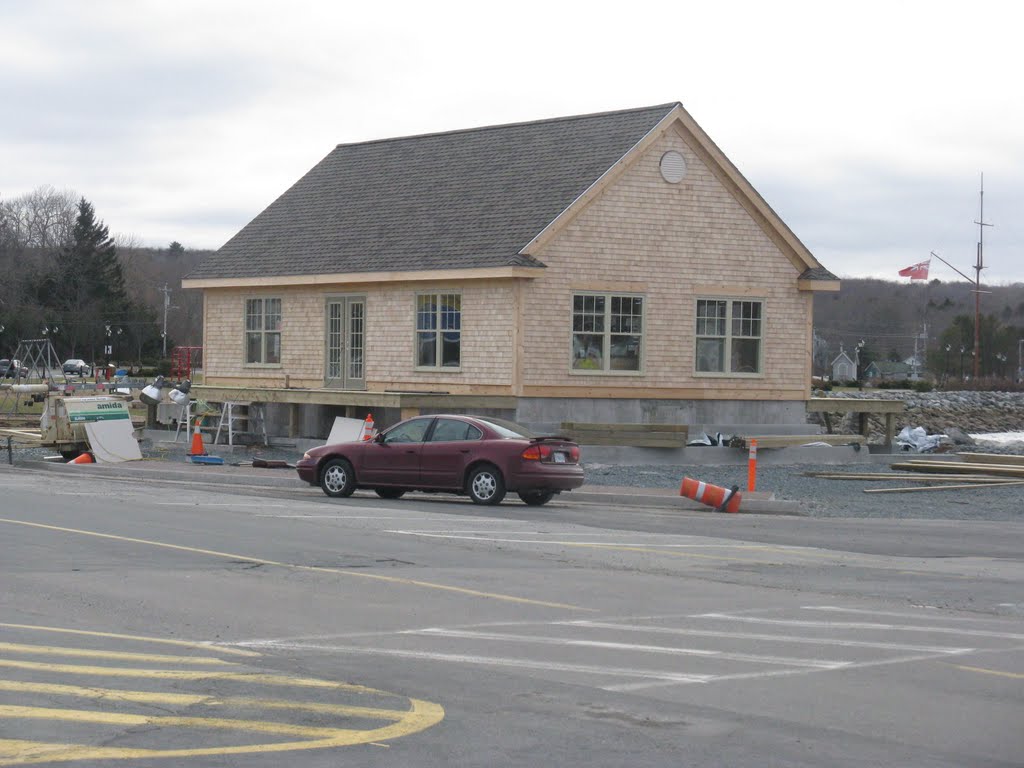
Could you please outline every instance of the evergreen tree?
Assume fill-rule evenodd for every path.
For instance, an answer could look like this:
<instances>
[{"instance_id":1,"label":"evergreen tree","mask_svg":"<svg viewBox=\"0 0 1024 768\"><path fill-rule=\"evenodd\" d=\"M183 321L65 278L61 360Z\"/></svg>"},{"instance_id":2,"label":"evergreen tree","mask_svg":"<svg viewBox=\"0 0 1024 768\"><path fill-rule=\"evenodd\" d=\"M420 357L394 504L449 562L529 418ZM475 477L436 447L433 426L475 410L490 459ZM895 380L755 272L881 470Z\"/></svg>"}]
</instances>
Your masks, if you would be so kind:
<instances>
[{"instance_id":1,"label":"evergreen tree","mask_svg":"<svg viewBox=\"0 0 1024 768\"><path fill-rule=\"evenodd\" d=\"M117 254L116 246L106 226L96 219L93 207L83 196L78 203L78 213L72 232L71 240L56 256L56 276L43 284L40 298L56 313L64 318L64 338L75 354L96 356L105 344L107 326L123 317L129 305L123 269Z\"/></svg>"}]
</instances>

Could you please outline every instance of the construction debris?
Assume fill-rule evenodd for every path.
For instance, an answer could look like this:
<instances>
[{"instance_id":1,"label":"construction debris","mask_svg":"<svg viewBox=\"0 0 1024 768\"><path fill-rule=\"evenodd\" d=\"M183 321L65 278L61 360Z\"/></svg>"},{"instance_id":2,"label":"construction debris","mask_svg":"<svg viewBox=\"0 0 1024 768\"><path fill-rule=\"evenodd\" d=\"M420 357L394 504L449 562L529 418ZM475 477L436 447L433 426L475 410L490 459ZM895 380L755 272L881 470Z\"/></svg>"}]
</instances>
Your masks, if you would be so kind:
<instances>
[{"instance_id":1,"label":"construction debris","mask_svg":"<svg viewBox=\"0 0 1024 768\"><path fill-rule=\"evenodd\" d=\"M930 459L912 460L891 465L892 473L876 472L806 472L804 476L817 477L824 479L857 480L875 482L904 481L926 484L918 487L883 488L864 489L864 493L901 493L925 491L1024 485L1024 456L1008 456L993 454L962 453L954 455L961 460L946 461ZM936 482L947 483L951 476L956 480L956 484L928 485Z\"/></svg>"}]
</instances>

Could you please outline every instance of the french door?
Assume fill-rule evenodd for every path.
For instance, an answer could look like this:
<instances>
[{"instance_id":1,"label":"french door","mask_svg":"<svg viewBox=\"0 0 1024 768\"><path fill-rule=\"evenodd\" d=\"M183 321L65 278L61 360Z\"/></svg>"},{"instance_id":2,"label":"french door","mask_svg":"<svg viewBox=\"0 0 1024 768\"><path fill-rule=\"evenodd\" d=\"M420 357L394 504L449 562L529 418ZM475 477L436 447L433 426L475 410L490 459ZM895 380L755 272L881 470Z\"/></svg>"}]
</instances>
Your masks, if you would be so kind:
<instances>
[{"instance_id":1,"label":"french door","mask_svg":"<svg viewBox=\"0 0 1024 768\"><path fill-rule=\"evenodd\" d=\"M325 311L326 335L325 386L346 389L365 389L365 334L366 300L364 295L328 298Z\"/></svg>"}]
</instances>

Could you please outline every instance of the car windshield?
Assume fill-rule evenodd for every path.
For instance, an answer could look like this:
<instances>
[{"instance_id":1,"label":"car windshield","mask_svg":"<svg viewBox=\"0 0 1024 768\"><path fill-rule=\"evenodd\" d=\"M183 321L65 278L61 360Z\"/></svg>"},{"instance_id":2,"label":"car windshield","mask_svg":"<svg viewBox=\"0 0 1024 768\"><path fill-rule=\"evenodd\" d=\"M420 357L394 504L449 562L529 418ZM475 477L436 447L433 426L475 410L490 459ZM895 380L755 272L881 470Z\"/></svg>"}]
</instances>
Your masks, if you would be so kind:
<instances>
[{"instance_id":1,"label":"car windshield","mask_svg":"<svg viewBox=\"0 0 1024 768\"><path fill-rule=\"evenodd\" d=\"M489 418L479 418L478 420L490 427L500 435L505 438L531 438L536 436L533 432L521 425L513 422L502 419L487 417Z\"/></svg>"}]
</instances>

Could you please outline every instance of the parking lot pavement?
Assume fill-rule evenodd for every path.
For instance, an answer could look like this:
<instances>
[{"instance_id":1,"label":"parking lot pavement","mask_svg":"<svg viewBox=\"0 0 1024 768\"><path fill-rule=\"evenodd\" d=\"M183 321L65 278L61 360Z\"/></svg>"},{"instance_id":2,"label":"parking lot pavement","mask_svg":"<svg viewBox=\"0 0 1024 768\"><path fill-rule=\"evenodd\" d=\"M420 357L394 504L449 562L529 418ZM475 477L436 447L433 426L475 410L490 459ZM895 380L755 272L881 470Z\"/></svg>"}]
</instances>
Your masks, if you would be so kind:
<instances>
[{"instance_id":1,"label":"parking lot pavement","mask_svg":"<svg viewBox=\"0 0 1024 768\"><path fill-rule=\"evenodd\" d=\"M831 520L678 514L668 510L557 502L539 510L514 504L494 508L418 497L391 502L375 498L328 499L316 489L297 487L288 470L264 470L280 487L163 478L16 467L0 470L6 506L0 518L0 580L5 586L0 622L0 764L30 764L42 749L64 749L83 764L130 756L83 749L176 750L176 765L199 765L234 754L255 768L346 764L440 768L454 766L728 765L735 768L878 765L1009 768L1022 753L1020 681L1024 678L1021 529L969 521ZM934 551L920 539L929 531L946 542Z\"/></svg>"},{"instance_id":2,"label":"parking lot pavement","mask_svg":"<svg viewBox=\"0 0 1024 768\"><path fill-rule=\"evenodd\" d=\"M184 459L148 460L115 464L71 465L38 461L19 463L22 468L35 471L78 474L98 477L176 482L210 486L237 486L257 488L295 488L308 487L297 478L294 468L255 468L250 460L229 458L221 465L192 464ZM679 495L677 490L666 488L647 488L586 485L580 489L562 494L561 500L606 505L641 506L715 513L713 508ZM741 490L740 514L801 515L797 502L776 499L773 494L764 492L746 493ZM517 503L510 498L505 503Z\"/></svg>"}]
</instances>

